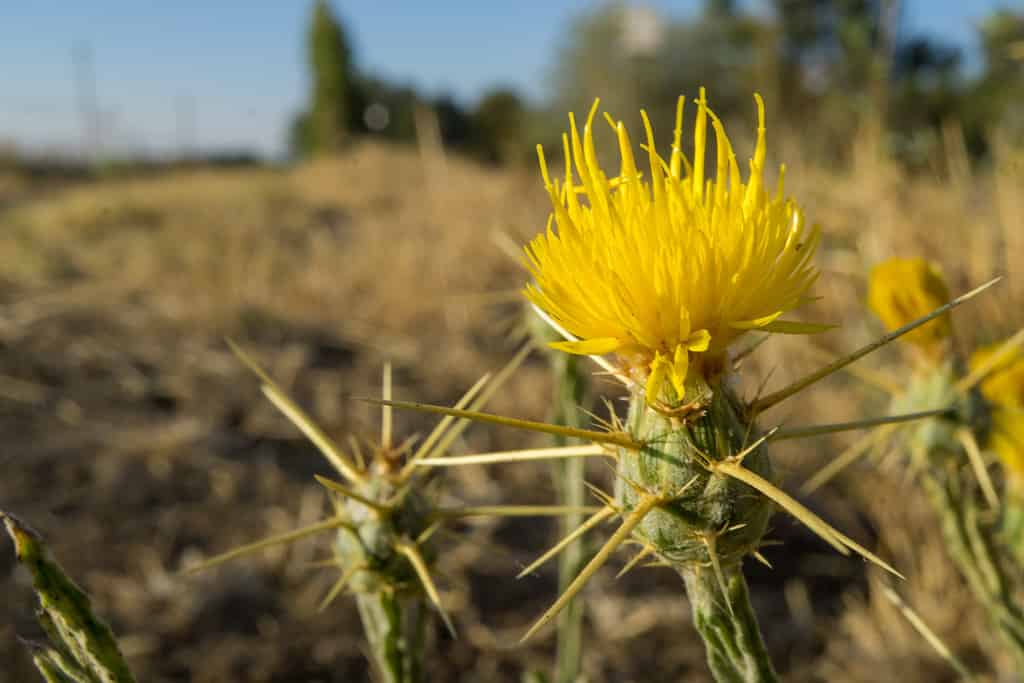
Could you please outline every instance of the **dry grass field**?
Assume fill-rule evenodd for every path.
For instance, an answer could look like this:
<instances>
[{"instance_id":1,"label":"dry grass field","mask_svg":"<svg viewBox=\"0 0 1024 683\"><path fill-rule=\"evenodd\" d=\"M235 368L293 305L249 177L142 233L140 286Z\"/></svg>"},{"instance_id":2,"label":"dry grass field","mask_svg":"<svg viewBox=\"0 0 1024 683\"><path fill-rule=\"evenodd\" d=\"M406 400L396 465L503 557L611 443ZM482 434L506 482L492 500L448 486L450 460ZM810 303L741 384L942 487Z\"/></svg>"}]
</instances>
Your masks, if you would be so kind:
<instances>
[{"instance_id":1,"label":"dry grass field","mask_svg":"<svg viewBox=\"0 0 1024 683\"><path fill-rule=\"evenodd\" d=\"M491 169L416 149L363 143L337 158L279 170L204 170L40 188L12 175L0 180L0 505L34 524L112 624L140 681L362 681L367 677L358 618L352 603L340 600L322 614L315 607L336 577L310 565L323 554L315 539L261 553L190 578L177 574L188 562L319 518L325 500L312 474L328 472L322 458L260 394L256 379L230 352L223 337L237 339L332 435L374 437L380 418L356 398L378 395L382 363L394 362L396 398L450 404L482 374L508 361L519 342L523 271L500 244L524 240L543 226L549 206L535 173ZM963 349L1006 336L1024 325L1024 156L1004 150L992 166L972 171L952 135L936 170L911 177L864 150L847 171L830 171L786 153L788 187L825 231L816 301L802 317L841 325L818 339L773 339L755 353L751 375L775 386L867 341L881 329L863 307L866 271L890 255L923 255L940 262L958 293L1002 273L1007 280L955 315ZM750 565L750 579L768 644L788 681L952 681L957 676L879 593L884 578L857 559L842 558L782 514L771 532L782 543L766 552L775 570ZM518 637L556 596L555 567L518 581L514 574L550 544L558 530L552 520L470 521L442 544L440 586L460 636L453 641L439 625L431 634L430 681L520 681L526 670L550 668L554 643L550 633L519 647ZM900 592L941 637L989 680L1012 680L993 643L945 552L934 520L904 471L864 464L804 502L908 574ZM641 569L614 580L620 562L602 571L588 590L586 673L590 681L710 680L678 578L666 570ZM469 503L551 503L555 494L547 464L453 469L445 491ZM35 634L29 586L7 549L0 553L0 682L32 681L36 675L14 634ZM796 425L882 414L886 399L869 385L847 374L832 378L767 419ZM490 405L493 412L543 420L552 394L544 359L535 354ZM856 437L842 435L783 445L775 450L783 484L791 491ZM540 437L476 425L457 448L472 451L544 443ZM399 412L398 434L425 432L433 420ZM861 365L884 372L899 356L889 348ZM607 468L594 464L593 480L607 479ZM596 391L615 390L597 378Z\"/></svg>"}]
</instances>

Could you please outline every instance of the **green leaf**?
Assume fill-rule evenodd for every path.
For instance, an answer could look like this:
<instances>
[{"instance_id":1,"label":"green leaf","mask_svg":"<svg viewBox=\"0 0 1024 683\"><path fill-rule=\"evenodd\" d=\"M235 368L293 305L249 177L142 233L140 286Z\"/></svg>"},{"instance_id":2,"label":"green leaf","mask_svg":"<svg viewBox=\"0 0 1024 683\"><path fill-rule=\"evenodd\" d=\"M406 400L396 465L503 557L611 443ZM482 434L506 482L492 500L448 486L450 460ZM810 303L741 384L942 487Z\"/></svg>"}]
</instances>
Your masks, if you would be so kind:
<instances>
[{"instance_id":1,"label":"green leaf","mask_svg":"<svg viewBox=\"0 0 1024 683\"><path fill-rule=\"evenodd\" d=\"M0 510L0 516L14 544L17 559L32 575L34 589L39 601L37 616L42 627L49 637L50 644L28 643L34 663L46 681L61 683L134 683L135 679L126 664L111 630L102 620L93 614L88 595L69 578L52 558L39 535L12 516Z\"/></svg>"}]
</instances>

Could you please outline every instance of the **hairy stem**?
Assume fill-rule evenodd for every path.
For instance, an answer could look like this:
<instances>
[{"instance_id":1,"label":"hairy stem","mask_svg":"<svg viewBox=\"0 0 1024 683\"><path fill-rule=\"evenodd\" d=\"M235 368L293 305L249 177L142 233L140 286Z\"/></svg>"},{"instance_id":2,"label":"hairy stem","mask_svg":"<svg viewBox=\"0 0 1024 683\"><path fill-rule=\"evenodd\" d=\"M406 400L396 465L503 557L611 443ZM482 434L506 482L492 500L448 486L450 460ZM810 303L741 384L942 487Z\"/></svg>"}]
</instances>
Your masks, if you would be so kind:
<instances>
[{"instance_id":1,"label":"hairy stem","mask_svg":"<svg viewBox=\"0 0 1024 683\"><path fill-rule=\"evenodd\" d=\"M964 490L964 485L954 468L935 468L926 472L922 479L924 488L933 507L940 518L947 549L975 597L984 608L994 628L998 632L1013 655L1019 670L1024 671L1024 612L1015 599L1013 583L1007 573L1003 558L999 556L991 540L996 532L979 518L973 494Z\"/></svg>"},{"instance_id":2,"label":"hairy stem","mask_svg":"<svg viewBox=\"0 0 1024 683\"><path fill-rule=\"evenodd\" d=\"M1024 568L1024 484L1018 481L1012 483L1007 487L1006 496L1004 502L1000 533L1001 540L1014 557L1019 567Z\"/></svg>"},{"instance_id":3,"label":"hairy stem","mask_svg":"<svg viewBox=\"0 0 1024 683\"><path fill-rule=\"evenodd\" d=\"M403 599L386 590L374 593L359 593L356 597L358 607L373 663L383 683L419 683L424 680L422 666L424 647L425 610L421 600L414 598Z\"/></svg>"},{"instance_id":4,"label":"hairy stem","mask_svg":"<svg viewBox=\"0 0 1024 683\"><path fill-rule=\"evenodd\" d=\"M712 673L720 683L775 682L776 677L763 643L741 569L743 558L758 549L774 507L771 500L745 483L716 469L715 463L731 463L743 452L743 468L767 482L773 478L767 450L758 440L757 426L747 422L744 408L728 384L720 380L711 385L697 384L685 401L700 400L700 410L670 414L649 405L640 392L632 397L627 425L631 437L645 444L640 450L619 449L616 500L626 512L637 509L641 501L653 498L658 502L636 527L633 537L683 576L691 602L695 625L704 640Z\"/></svg>"},{"instance_id":5,"label":"hairy stem","mask_svg":"<svg viewBox=\"0 0 1024 683\"><path fill-rule=\"evenodd\" d=\"M709 568L679 569L684 580L692 608L694 624L705 643L709 665L717 683L766 683L778 680L762 638L755 614L751 605L746 582L739 565L721 568L723 576L719 578Z\"/></svg>"},{"instance_id":6,"label":"hairy stem","mask_svg":"<svg viewBox=\"0 0 1024 683\"><path fill-rule=\"evenodd\" d=\"M553 407L553 423L580 428L579 406L585 390L585 382L579 370L578 358L562 353L553 353L549 355L555 382L555 393ZM557 653L555 679L556 683L574 683L580 675L582 651L583 606L582 600L573 600L559 616ZM585 459L571 458L557 462L560 504L581 509L585 502ZM584 541L578 540L569 545L559 558L559 592L565 591L587 560ZM562 536L567 535L583 523L582 512L564 516L562 523ZM566 437L555 436L556 446L568 445Z\"/></svg>"}]
</instances>

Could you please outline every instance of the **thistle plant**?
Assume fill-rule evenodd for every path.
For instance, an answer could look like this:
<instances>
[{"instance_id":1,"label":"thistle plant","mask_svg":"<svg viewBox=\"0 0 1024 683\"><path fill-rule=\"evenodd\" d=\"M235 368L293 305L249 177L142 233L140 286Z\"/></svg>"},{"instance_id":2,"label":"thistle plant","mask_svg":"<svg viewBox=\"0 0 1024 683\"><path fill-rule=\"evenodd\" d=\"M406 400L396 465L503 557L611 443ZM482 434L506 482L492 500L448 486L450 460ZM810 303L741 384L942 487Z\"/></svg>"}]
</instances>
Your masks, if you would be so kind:
<instances>
[{"instance_id":1,"label":"thistle plant","mask_svg":"<svg viewBox=\"0 0 1024 683\"><path fill-rule=\"evenodd\" d=\"M1024 606L1021 602L1024 572L1020 550L1022 462L1024 458L1024 412L1024 366L1019 349L1024 333L1002 344L975 352L969 365L954 351L952 322L947 313L905 336L904 352L912 371L900 388L893 390L890 410L893 414L946 408L944 413L905 428L903 436L905 458L901 465L913 472L940 520L947 550L1020 668L1024 670ZM922 315L949 299L948 289L938 268L922 258L888 259L871 270L867 304L889 329L896 328ZM808 483L807 492L815 489L873 446L894 435L899 425L891 425L854 447ZM1005 475L1002 488L989 472L986 452L993 449L1002 460Z\"/></svg>"},{"instance_id":2,"label":"thistle plant","mask_svg":"<svg viewBox=\"0 0 1024 683\"><path fill-rule=\"evenodd\" d=\"M594 138L596 103L580 133L573 116L564 139L565 181L553 180L539 148L542 175L554 209L546 231L526 246L526 263L534 279L524 291L538 315L563 337L551 346L568 354L589 356L628 390L629 410L624 420L613 414L601 429L592 430L520 420L486 413L399 402L394 405L589 440L591 445L570 447L536 457L608 457L615 463L615 485L611 493L590 487L603 507L522 572L524 576L602 522L619 517L619 527L524 637L533 635L559 613L618 548L629 541L642 549L626 564L626 571L643 561L671 567L682 577L692 607L694 624L705 642L710 668L719 681L773 681L776 675L761 636L741 566L748 555L766 562L759 550L775 507L786 509L842 554L855 552L896 574L896 570L818 517L775 484L766 444L770 441L894 423L946 411L929 411L842 424L760 431L757 416L860 357L938 317L981 290L959 297L895 332L772 394L746 402L738 393L737 361L750 349L738 349L738 341L751 330L769 334L811 334L829 326L782 319L807 300L818 274L812 260L821 234L784 190L781 169L774 194L765 187L765 113L757 95L758 140L744 181L725 130L702 93L696 104L692 160L682 153L684 100L679 100L672 149L667 162L658 155L652 127L644 114L648 177L639 172L623 122L607 119L618 140L622 167L611 177L598 164ZM525 460L496 454L472 459L448 458L447 465ZM705 152L710 125L717 148L714 171L707 175Z\"/></svg>"},{"instance_id":3,"label":"thistle plant","mask_svg":"<svg viewBox=\"0 0 1024 683\"><path fill-rule=\"evenodd\" d=\"M421 442L415 435L398 442L393 435L392 409L386 405L382 409L380 441L364 446L354 437L346 454L243 350L232 344L233 351L261 378L263 394L317 447L339 476L340 480L317 476L329 499L332 513L320 522L244 545L187 569L193 573L275 545L291 543L313 535L332 532L326 558L317 563L338 574L319 606L322 611L344 592L354 595L369 647L371 662L379 680L388 683L413 683L424 679L427 617L431 610L439 616L454 637L455 628L444 609L433 577L438 550L434 535L444 524L471 517L555 515L587 511L564 506L450 506L440 504L440 495L431 486L436 467L471 422L445 416ZM527 347L496 375L482 377L456 404L456 409L481 409L526 357ZM391 399L391 369L384 366L383 401Z\"/></svg>"}]
</instances>

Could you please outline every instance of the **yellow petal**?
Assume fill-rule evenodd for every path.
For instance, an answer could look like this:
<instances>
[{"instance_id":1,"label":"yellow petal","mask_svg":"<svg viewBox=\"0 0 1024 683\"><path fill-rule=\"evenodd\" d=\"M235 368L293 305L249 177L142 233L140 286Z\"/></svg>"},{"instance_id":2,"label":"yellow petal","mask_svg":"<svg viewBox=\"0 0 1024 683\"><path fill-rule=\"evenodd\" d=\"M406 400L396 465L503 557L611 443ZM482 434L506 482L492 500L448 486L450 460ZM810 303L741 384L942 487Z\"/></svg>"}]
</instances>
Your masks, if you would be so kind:
<instances>
[{"instance_id":1,"label":"yellow petal","mask_svg":"<svg viewBox=\"0 0 1024 683\"><path fill-rule=\"evenodd\" d=\"M685 308L680 308L679 325L679 339L686 339L690 336L691 324L691 319L689 311Z\"/></svg>"},{"instance_id":2,"label":"yellow petal","mask_svg":"<svg viewBox=\"0 0 1024 683\"><path fill-rule=\"evenodd\" d=\"M888 329L893 330L923 316L949 301L950 297L948 287L938 266L922 258L891 258L876 265L870 272L867 303L869 307L881 320ZM947 314L911 332L905 337L905 341L927 351L941 351L941 342L950 337L952 332L951 319Z\"/></svg>"},{"instance_id":3,"label":"yellow petal","mask_svg":"<svg viewBox=\"0 0 1024 683\"><path fill-rule=\"evenodd\" d=\"M771 314L751 320L730 322L729 326L735 329L746 330L763 328L765 326L773 322L782 315L782 311L778 311Z\"/></svg>"},{"instance_id":4,"label":"yellow petal","mask_svg":"<svg viewBox=\"0 0 1024 683\"><path fill-rule=\"evenodd\" d=\"M704 329L695 332L690 335L686 345L690 351L699 352L707 351L709 347L711 339L711 335L709 331Z\"/></svg>"},{"instance_id":5,"label":"yellow petal","mask_svg":"<svg viewBox=\"0 0 1024 683\"><path fill-rule=\"evenodd\" d=\"M683 400L685 393L685 379L688 372L689 358L689 353L682 344L676 347L671 372L670 379L677 395L677 400Z\"/></svg>"},{"instance_id":6,"label":"yellow petal","mask_svg":"<svg viewBox=\"0 0 1024 683\"><path fill-rule=\"evenodd\" d=\"M650 366L650 372L645 387L646 399L649 404L657 401L659 397L660 392L669 363L660 353L656 353L655 357Z\"/></svg>"},{"instance_id":7,"label":"yellow petal","mask_svg":"<svg viewBox=\"0 0 1024 683\"><path fill-rule=\"evenodd\" d=\"M622 344L618 339L609 337L585 340L573 341L553 342L549 343L549 347L572 354L583 355L601 355L615 351L621 348Z\"/></svg>"}]
</instances>

